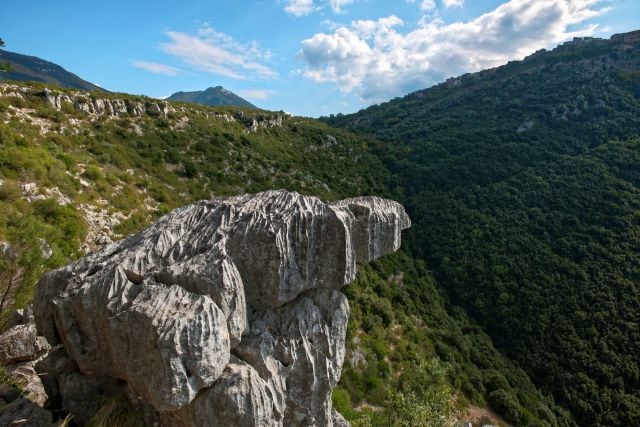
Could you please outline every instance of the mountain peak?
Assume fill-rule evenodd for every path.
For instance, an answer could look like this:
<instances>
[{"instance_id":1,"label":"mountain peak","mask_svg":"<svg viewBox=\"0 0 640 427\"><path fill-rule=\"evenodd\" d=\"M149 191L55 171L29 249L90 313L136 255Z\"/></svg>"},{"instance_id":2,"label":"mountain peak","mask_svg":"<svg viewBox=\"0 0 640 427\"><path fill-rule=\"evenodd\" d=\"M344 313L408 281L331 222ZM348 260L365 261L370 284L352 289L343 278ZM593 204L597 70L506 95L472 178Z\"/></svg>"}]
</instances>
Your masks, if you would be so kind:
<instances>
[{"instance_id":1,"label":"mountain peak","mask_svg":"<svg viewBox=\"0 0 640 427\"><path fill-rule=\"evenodd\" d=\"M9 63L12 69L8 72L0 73L0 81L33 81L43 83L53 84L61 87L92 91L95 90L105 91L104 89L79 77L56 64L38 57L20 54L0 49L0 63Z\"/></svg>"},{"instance_id":2,"label":"mountain peak","mask_svg":"<svg viewBox=\"0 0 640 427\"><path fill-rule=\"evenodd\" d=\"M236 106L256 109L257 107L241 97L219 85L215 87L209 87L203 91L177 92L171 95L167 100L186 102L214 106Z\"/></svg>"}]
</instances>

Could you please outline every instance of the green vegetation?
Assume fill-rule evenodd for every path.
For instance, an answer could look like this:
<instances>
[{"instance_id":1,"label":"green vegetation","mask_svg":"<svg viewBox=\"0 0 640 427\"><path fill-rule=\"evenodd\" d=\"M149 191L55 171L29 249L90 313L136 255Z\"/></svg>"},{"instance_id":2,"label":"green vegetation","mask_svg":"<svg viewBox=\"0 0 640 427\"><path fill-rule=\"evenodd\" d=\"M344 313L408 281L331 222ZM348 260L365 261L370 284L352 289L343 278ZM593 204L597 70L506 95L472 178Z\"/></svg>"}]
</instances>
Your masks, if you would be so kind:
<instances>
[{"instance_id":1,"label":"green vegetation","mask_svg":"<svg viewBox=\"0 0 640 427\"><path fill-rule=\"evenodd\" d=\"M89 205L108 214L120 214L123 219L114 231L121 236L138 231L171 209L198 199L276 188L284 188L317 195L327 199L358 195L363 188L372 193L383 193L386 180L384 168L374 156L366 153L367 140L307 119L286 119L283 126L249 133L243 121L265 113L245 109L236 121L223 118L239 114L237 108L213 109L205 107L181 107L184 113L174 113L167 118L141 117L92 117L75 110L69 115L47 106L40 95L43 86L32 86L32 92L25 98L0 97L0 114L7 123L0 122L0 240L8 242L14 250L1 256L0 292L11 287L10 304L3 308L20 308L30 301L34 283L44 270L59 266L78 256L88 230L83 216ZM148 102L147 98L127 97L138 102ZM30 113L26 119L19 111ZM17 268L7 268L12 262Z\"/></svg>"},{"instance_id":2,"label":"green vegetation","mask_svg":"<svg viewBox=\"0 0 640 427\"><path fill-rule=\"evenodd\" d=\"M107 400L103 403L98 411L88 423L88 427L110 427L114 426L121 427L138 427L144 425L143 418L138 408L133 407L127 396L121 393Z\"/></svg>"},{"instance_id":3,"label":"green vegetation","mask_svg":"<svg viewBox=\"0 0 640 427\"><path fill-rule=\"evenodd\" d=\"M90 116L64 103L60 112L43 103L43 85L30 84L26 98L0 96L0 241L8 241L20 260L19 280L13 282L4 314L30 303L35 282L44 270L60 266L81 255L81 244L91 230L86 224L88 206L122 220L113 230L114 238L138 231L169 210L197 199L277 188L286 188L330 200L364 194L389 195L389 174L379 160L367 151L375 141L307 119L285 117L282 126L263 128L251 134L246 125L275 113L234 108L213 108L174 103L175 112L166 117ZM538 392L525 373L494 349L490 339L458 308L451 309L425 265L401 253L360 269L356 283L346 289L352 308L348 344L350 354L363 354L364 360L350 358L345 365L341 383L333 398L337 408L356 424L388 425L389 421L401 425L406 414L423 415L427 412L444 420L464 411L466 405L487 406L494 391L494 402L505 402L505 419L522 421L523 425L555 424L564 415L548 397ZM98 94L99 98L152 102L146 98L115 94ZM33 194L26 195L20 185L35 183ZM98 95L86 93L87 100ZM68 94L72 91L52 88Z\"/></svg>"},{"instance_id":4,"label":"green vegetation","mask_svg":"<svg viewBox=\"0 0 640 427\"><path fill-rule=\"evenodd\" d=\"M2 70L0 70L0 81L40 82L45 83L84 90L104 92L102 88L80 78L74 74L67 71L58 65L36 57L28 55L24 55L4 50L0 50L0 63Z\"/></svg>"},{"instance_id":5,"label":"green vegetation","mask_svg":"<svg viewBox=\"0 0 640 427\"><path fill-rule=\"evenodd\" d=\"M351 115L328 118L328 123L378 137L382 142L371 147L391 171L393 192L405 205L415 224L407 239L409 252L426 261L453 304L462 307L491 337L497 348L523 368L545 393L551 393L558 405L569 410L573 418L560 424L623 426L640 424L640 286L640 46L607 42L568 45L499 68L470 75ZM517 404L504 390L489 390L487 402L507 419L518 413ZM524 397L529 393L518 386L515 393Z\"/></svg>"},{"instance_id":6,"label":"green vegetation","mask_svg":"<svg viewBox=\"0 0 640 427\"><path fill-rule=\"evenodd\" d=\"M223 106L225 105L252 108L257 108L256 106L232 92L220 86L210 87L203 91L187 92L177 92L168 97L167 100L194 103L213 106Z\"/></svg>"},{"instance_id":7,"label":"green vegetation","mask_svg":"<svg viewBox=\"0 0 640 427\"><path fill-rule=\"evenodd\" d=\"M7 72L11 71L11 65L8 63L0 63L0 72ZM5 43L4 43L3 39L0 38L0 48L5 47Z\"/></svg>"},{"instance_id":8,"label":"green vegetation","mask_svg":"<svg viewBox=\"0 0 640 427\"><path fill-rule=\"evenodd\" d=\"M396 390L390 390L387 397L386 406L389 413L389 423L393 425L434 427L451 426L456 424L456 412L451 397L451 390L446 381L445 370L436 357L429 362L419 359L413 367L410 374L406 374L401 386Z\"/></svg>"},{"instance_id":9,"label":"green vegetation","mask_svg":"<svg viewBox=\"0 0 640 427\"><path fill-rule=\"evenodd\" d=\"M17 381L11 377L7 374L4 366L0 365L0 384L6 384L14 388L17 392L17 393L21 394L24 392L23 388L23 384L18 381Z\"/></svg>"},{"instance_id":10,"label":"green vegetation","mask_svg":"<svg viewBox=\"0 0 640 427\"><path fill-rule=\"evenodd\" d=\"M569 415L554 404L552 399L538 391L524 372L494 348L488 336L468 318L462 309L454 307L447 309L448 302L423 262L414 260L401 251L366 266L361 266L356 281L344 289L352 307L347 335L347 354L339 386L334 393L334 402L344 416L356 425L406 425L409 419L428 412L434 416L423 420L430 423L436 418L447 420L460 413L470 404L482 407L490 405L510 423L518 426L551 425L566 425L569 421ZM451 397L451 389L456 391L455 402Z\"/></svg>"}]
</instances>

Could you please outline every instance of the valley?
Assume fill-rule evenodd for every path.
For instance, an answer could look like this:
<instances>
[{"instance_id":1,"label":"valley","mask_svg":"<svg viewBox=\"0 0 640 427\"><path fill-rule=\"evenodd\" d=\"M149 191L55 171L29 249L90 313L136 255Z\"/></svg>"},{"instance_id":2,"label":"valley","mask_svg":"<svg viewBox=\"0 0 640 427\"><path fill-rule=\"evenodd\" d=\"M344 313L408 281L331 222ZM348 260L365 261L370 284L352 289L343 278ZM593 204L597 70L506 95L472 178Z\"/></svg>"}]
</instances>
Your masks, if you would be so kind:
<instances>
[{"instance_id":1,"label":"valley","mask_svg":"<svg viewBox=\"0 0 640 427\"><path fill-rule=\"evenodd\" d=\"M493 69L465 75L349 115L332 115L317 120L240 106L208 106L102 91L86 91L33 82L0 82L0 214L2 322L33 301L36 282L44 273L145 229L176 208L204 199L282 189L331 201L367 194L392 199L405 206L413 225L404 233L402 250L359 267L355 281L343 289L351 308L346 334L345 360L338 385L333 391L333 407L354 425L405 425L429 418L437 425L471 420L517 426L634 425L640 422L640 337L638 305L640 298L640 44L637 31L606 40L581 38Z\"/></svg>"}]
</instances>

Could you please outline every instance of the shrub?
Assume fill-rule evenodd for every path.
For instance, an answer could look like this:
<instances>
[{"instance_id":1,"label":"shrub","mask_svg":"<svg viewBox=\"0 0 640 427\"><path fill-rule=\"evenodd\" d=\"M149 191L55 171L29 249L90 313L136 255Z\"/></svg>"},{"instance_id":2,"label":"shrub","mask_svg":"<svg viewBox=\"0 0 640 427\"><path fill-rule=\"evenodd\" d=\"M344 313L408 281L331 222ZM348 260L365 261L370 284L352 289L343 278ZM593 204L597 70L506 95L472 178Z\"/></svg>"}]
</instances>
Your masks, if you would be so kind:
<instances>
[{"instance_id":1,"label":"shrub","mask_svg":"<svg viewBox=\"0 0 640 427\"><path fill-rule=\"evenodd\" d=\"M121 393L105 401L98 411L89 422L88 427L109 427L113 426L124 427L136 427L144 425L139 409L134 407L124 394Z\"/></svg>"},{"instance_id":2,"label":"shrub","mask_svg":"<svg viewBox=\"0 0 640 427\"><path fill-rule=\"evenodd\" d=\"M516 425L521 425L522 412L520 406L514 397L510 393L503 389L498 389L489 393L488 399L489 403L494 410L499 413L508 421Z\"/></svg>"},{"instance_id":3,"label":"shrub","mask_svg":"<svg viewBox=\"0 0 640 427\"><path fill-rule=\"evenodd\" d=\"M102 178L103 176L102 170L98 167L94 165L88 165L85 171L82 175L84 177L90 180L95 181L96 181Z\"/></svg>"}]
</instances>

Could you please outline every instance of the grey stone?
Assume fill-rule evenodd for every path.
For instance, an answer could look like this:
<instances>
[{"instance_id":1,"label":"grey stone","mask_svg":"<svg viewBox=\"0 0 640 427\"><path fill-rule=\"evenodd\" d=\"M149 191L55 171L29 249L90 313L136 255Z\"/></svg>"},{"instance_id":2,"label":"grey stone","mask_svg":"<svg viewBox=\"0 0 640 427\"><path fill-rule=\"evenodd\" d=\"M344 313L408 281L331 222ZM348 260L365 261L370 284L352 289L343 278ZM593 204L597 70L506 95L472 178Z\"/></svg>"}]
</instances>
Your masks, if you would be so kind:
<instances>
[{"instance_id":1,"label":"grey stone","mask_svg":"<svg viewBox=\"0 0 640 427\"><path fill-rule=\"evenodd\" d=\"M20 324L13 327L0 335L0 364L6 365L24 361L34 360L48 351L49 346L45 339L37 336L35 324Z\"/></svg>"},{"instance_id":2,"label":"grey stone","mask_svg":"<svg viewBox=\"0 0 640 427\"><path fill-rule=\"evenodd\" d=\"M20 391L15 387L8 384L0 383L0 398L7 403L9 403L20 397Z\"/></svg>"},{"instance_id":3,"label":"grey stone","mask_svg":"<svg viewBox=\"0 0 640 427\"><path fill-rule=\"evenodd\" d=\"M221 377L215 384L200 395L189 405L176 414L180 424L191 426L204 427L212 425L229 426L282 426L283 407L274 404L269 383L263 379L255 369L243 361L233 357ZM172 420L165 424L170 424L175 421Z\"/></svg>"},{"instance_id":4,"label":"grey stone","mask_svg":"<svg viewBox=\"0 0 640 427\"><path fill-rule=\"evenodd\" d=\"M11 402L0 410L0 425L10 427L24 426L35 427L50 427L52 423L52 415L50 413L28 399L24 398L20 398Z\"/></svg>"},{"instance_id":5,"label":"grey stone","mask_svg":"<svg viewBox=\"0 0 640 427\"><path fill-rule=\"evenodd\" d=\"M30 323L35 323L35 319L33 314L32 305L30 305L25 308L13 311L8 317L6 322L4 326L6 331L18 325L24 325Z\"/></svg>"},{"instance_id":6,"label":"grey stone","mask_svg":"<svg viewBox=\"0 0 640 427\"><path fill-rule=\"evenodd\" d=\"M349 311L347 300L338 290L355 279L357 262L367 262L399 249L401 231L411 224L400 204L375 197L355 198L327 205L318 199L284 191L269 191L262 193L199 202L171 212L142 233L109 245L63 268L45 274L38 284L34 308L38 329L56 348L39 366L52 377L45 380L48 389L60 394L68 407L77 406L67 396L91 395L92 381L112 381L126 385L128 396L137 404L153 408L166 425L343 425L331 406L331 392L338 381L345 355L345 337Z\"/></svg>"},{"instance_id":7,"label":"grey stone","mask_svg":"<svg viewBox=\"0 0 640 427\"><path fill-rule=\"evenodd\" d=\"M284 426L331 425L331 392L339 380L345 353L345 338L348 319L348 303L346 297L338 291L327 289L317 289L307 292L293 302L276 309L259 310L253 313L250 319L251 326L235 354L253 366L263 377L271 382L276 397L274 401L285 413Z\"/></svg>"},{"instance_id":8,"label":"grey stone","mask_svg":"<svg viewBox=\"0 0 640 427\"><path fill-rule=\"evenodd\" d=\"M57 409L73 415L73 420L76 425L86 425L105 402L122 390L122 383L116 379L105 377L96 377L82 374L78 371L77 366L68 356L62 345L53 348L42 360L37 363L36 367L45 389L50 402L58 402L59 407Z\"/></svg>"},{"instance_id":9,"label":"grey stone","mask_svg":"<svg viewBox=\"0 0 640 427\"><path fill-rule=\"evenodd\" d=\"M350 427L350 423L338 412L334 409L332 409L332 414L331 412L333 426L336 427Z\"/></svg>"},{"instance_id":10,"label":"grey stone","mask_svg":"<svg viewBox=\"0 0 640 427\"><path fill-rule=\"evenodd\" d=\"M33 402L43 407L48 398L41 380L34 368L34 363L30 361L7 366L5 369L6 375L22 387L24 396Z\"/></svg>"}]
</instances>

